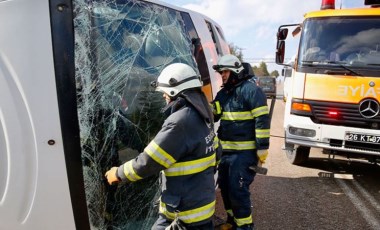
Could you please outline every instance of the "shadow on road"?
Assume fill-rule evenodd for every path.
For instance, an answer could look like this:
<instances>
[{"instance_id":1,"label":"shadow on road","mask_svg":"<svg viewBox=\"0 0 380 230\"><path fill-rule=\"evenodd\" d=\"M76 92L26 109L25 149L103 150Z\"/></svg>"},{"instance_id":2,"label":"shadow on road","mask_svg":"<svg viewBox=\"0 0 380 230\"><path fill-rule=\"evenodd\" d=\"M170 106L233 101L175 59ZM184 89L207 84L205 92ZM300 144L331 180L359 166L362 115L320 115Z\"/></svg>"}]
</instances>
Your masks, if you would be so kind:
<instances>
[{"instance_id":1,"label":"shadow on road","mask_svg":"<svg viewBox=\"0 0 380 230\"><path fill-rule=\"evenodd\" d=\"M308 161L303 165L299 167L304 167L318 169L331 172L332 173L342 173L358 175L363 175L380 174L380 167L378 164L374 164L362 161L336 159L320 158L314 157L310 157Z\"/></svg>"}]
</instances>

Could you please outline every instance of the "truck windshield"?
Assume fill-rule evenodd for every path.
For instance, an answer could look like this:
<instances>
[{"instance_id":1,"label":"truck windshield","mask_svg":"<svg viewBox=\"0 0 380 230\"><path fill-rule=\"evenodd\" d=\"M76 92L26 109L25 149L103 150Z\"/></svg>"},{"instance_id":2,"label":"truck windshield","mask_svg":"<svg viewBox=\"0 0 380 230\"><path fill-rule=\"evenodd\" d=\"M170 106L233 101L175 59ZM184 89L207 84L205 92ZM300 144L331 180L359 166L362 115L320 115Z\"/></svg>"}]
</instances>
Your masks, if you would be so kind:
<instances>
[{"instance_id":1,"label":"truck windshield","mask_svg":"<svg viewBox=\"0 0 380 230\"><path fill-rule=\"evenodd\" d=\"M332 18L315 18L309 19L304 23L300 46L299 59L299 67L305 69L309 67L338 68L345 70L365 71L360 74L373 75L371 73L378 72L380 68L380 18L368 17L334 17ZM364 73L368 70L370 73Z\"/></svg>"}]
</instances>

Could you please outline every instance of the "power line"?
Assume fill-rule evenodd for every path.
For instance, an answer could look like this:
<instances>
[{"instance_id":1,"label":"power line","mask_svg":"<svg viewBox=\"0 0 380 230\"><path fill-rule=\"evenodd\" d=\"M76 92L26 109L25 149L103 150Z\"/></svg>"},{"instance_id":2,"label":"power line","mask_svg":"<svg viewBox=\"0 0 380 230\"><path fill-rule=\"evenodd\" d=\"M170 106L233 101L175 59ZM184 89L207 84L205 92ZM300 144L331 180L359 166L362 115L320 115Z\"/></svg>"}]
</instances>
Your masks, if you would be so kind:
<instances>
[{"instance_id":1,"label":"power line","mask_svg":"<svg viewBox=\"0 0 380 230\"><path fill-rule=\"evenodd\" d=\"M264 62L267 63L276 63L275 58L266 58L255 57L251 58L244 58L243 57L244 61L254 63ZM285 63L291 60L291 58L285 58L284 60L284 64Z\"/></svg>"}]
</instances>

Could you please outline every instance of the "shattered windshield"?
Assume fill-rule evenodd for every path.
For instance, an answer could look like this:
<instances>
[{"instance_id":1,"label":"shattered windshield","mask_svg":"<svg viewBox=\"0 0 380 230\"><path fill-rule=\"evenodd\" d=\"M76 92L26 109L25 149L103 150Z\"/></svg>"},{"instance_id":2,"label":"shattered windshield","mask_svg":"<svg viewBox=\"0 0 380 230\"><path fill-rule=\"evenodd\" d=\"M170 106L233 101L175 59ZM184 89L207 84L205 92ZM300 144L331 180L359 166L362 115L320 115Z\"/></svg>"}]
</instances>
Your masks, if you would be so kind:
<instances>
[{"instance_id":1,"label":"shattered windshield","mask_svg":"<svg viewBox=\"0 0 380 230\"><path fill-rule=\"evenodd\" d=\"M75 68L77 91L77 99L84 178L89 216L92 229L150 229L152 224L156 220L157 210L153 203L159 198L158 181L157 177L148 178L132 184L125 184L108 186L104 178L104 174L111 166L118 166L125 161L135 158L153 138L161 127L164 117L160 111L164 104L162 93L155 92L150 86L150 82L156 79L163 68L172 62L181 62L196 67L192 53L191 39L179 12L150 3L133 0L112 0L100 1L74 0L75 51Z\"/></svg>"},{"instance_id":2,"label":"shattered windshield","mask_svg":"<svg viewBox=\"0 0 380 230\"><path fill-rule=\"evenodd\" d=\"M299 65L304 66L318 65L331 66L344 66L350 69L358 68L379 71L380 67L380 18L364 17L336 17L332 18L315 18L307 20L303 27L299 56Z\"/></svg>"}]
</instances>

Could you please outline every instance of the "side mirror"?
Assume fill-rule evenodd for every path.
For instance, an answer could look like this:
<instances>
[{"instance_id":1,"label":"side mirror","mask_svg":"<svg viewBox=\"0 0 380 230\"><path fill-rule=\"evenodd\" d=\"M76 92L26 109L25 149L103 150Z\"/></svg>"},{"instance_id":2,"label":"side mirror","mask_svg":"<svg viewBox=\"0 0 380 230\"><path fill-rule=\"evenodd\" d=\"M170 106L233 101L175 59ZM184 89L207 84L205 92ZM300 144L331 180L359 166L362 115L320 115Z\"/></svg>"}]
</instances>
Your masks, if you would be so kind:
<instances>
[{"instance_id":1,"label":"side mirror","mask_svg":"<svg viewBox=\"0 0 380 230\"><path fill-rule=\"evenodd\" d=\"M292 36L294 37L298 35L301 30L301 26L300 25L296 27L292 32Z\"/></svg>"},{"instance_id":2,"label":"side mirror","mask_svg":"<svg viewBox=\"0 0 380 230\"><path fill-rule=\"evenodd\" d=\"M281 40L280 39L277 43L276 60L276 64L283 64L285 55L285 41Z\"/></svg>"},{"instance_id":3,"label":"side mirror","mask_svg":"<svg viewBox=\"0 0 380 230\"><path fill-rule=\"evenodd\" d=\"M285 40L287 38L288 32L288 28L282 28L281 30L280 28L277 34L277 40Z\"/></svg>"}]
</instances>

